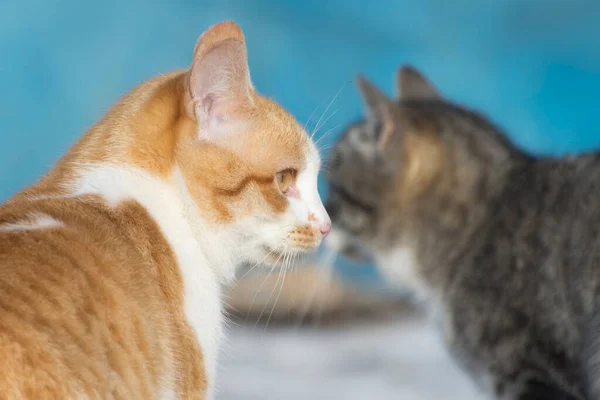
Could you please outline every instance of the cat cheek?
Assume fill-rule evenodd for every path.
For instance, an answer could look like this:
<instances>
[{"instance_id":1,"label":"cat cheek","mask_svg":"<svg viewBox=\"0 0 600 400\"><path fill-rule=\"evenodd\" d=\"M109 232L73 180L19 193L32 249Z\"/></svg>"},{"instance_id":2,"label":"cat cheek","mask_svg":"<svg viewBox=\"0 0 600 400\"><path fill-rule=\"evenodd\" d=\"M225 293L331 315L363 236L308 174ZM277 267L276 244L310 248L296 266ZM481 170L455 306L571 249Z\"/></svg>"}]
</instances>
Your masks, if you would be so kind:
<instances>
[{"instance_id":1,"label":"cat cheek","mask_svg":"<svg viewBox=\"0 0 600 400\"><path fill-rule=\"evenodd\" d=\"M301 223L309 223L309 210L307 204L298 196L293 197L288 197L289 205L290 203L290 208L294 215L297 221Z\"/></svg>"}]
</instances>

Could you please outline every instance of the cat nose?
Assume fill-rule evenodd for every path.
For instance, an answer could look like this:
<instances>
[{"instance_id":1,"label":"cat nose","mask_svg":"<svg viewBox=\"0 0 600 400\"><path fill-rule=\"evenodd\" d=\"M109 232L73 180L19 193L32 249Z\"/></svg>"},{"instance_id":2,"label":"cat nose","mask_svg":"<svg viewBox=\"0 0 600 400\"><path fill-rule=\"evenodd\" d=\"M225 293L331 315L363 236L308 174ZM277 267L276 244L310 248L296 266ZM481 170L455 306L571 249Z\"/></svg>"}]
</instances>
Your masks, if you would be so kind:
<instances>
[{"instance_id":1,"label":"cat nose","mask_svg":"<svg viewBox=\"0 0 600 400\"><path fill-rule=\"evenodd\" d=\"M331 222L327 222L320 224L319 229L322 235L323 239L325 239L331 230Z\"/></svg>"}]
</instances>

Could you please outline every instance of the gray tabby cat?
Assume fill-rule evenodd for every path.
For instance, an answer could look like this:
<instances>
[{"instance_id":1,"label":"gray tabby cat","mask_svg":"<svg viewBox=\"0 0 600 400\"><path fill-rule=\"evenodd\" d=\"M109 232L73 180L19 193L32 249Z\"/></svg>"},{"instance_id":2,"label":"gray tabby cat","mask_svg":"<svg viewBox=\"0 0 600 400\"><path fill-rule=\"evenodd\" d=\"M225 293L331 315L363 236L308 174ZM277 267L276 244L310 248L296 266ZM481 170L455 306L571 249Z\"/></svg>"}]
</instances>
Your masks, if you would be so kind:
<instances>
[{"instance_id":1,"label":"gray tabby cat","mask_svg":"<svg viewBox=\"0 0 600 400\"><path fill-rule=\"evenodd\" d=\"M410 66L399 70L399 102L394 102L363 78L358 83L368 110L367 118L350 126L333 150L329 175L330 193L327 208L334 226L327 245L351 258L372 259L390 278L413 288L436 313L449 348L460 364L495 399L600 399L598 376L600 369L600 316L595 313L600 281L600 153L560 158L536 157L526 154L513 145L498 128L482 115L444 99L430 83Z\"/></svg>"}]
</instances>

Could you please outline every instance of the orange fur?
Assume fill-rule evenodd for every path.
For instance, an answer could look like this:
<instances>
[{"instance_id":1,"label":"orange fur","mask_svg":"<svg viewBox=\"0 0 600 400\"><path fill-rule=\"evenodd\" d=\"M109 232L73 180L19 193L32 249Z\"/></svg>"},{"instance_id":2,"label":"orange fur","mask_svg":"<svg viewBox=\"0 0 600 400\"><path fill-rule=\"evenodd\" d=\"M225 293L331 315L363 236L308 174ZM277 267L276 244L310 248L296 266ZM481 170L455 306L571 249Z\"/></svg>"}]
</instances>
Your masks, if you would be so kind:
<instances>
[{"instance_id":1,"label":"orange fur","mask_svg":"<svg viewBox=\"0 0 600 400\"><path fill-rule=\"evenodd\" d=\"M44 213L61 220L68 229L0 232L0 353L2 357L2 371L0 375L0 393L10 399L67 399L85 395L89 398L150 398L161 389L161 375L170 373L171 365L177 372L182 398L199 398L205 387L202 371L202 355L182 312L182 282L172 253L156 225L138 204L122 204L116 209L109 209L96 199L83 199L41 200L28 205L16 203L3 207L0 217L2 223L17 220L31 212Z\"/></svg>"},{"instance_id":2,"label":"orange fur","mask_svg":"<svg viewBox=\"0 0 600 400\"><path fill-rule=\"evenodd\" d=\"M287 209L287 201L274 182L275 173L286 168L302 169L311 141L294 119L271 100L262 97L249 87L249 102L243 101L236 110L243 110L243 133L231 138L225 147L218 142L197 139L199 121L190 111L192 69L170 73L144 83L122 98L99 123L92 127L49 173L36 184L16 195L0 208L0 398L63 399L67 398L114 399L142 399L159 398L169 376L175 381L174 389L182 399L204 399L207 384L202 351L183 309L183 281L174 252L157 223L141 205L134 201L124 201L115 206L96 195L72 196L70 186L81 173L83 164L127 166L140 169L167 183L175 167L179 169L202 217L210 223L223 224L255 214L276 215ZM226 41L245 42L238 25L228 22L214 26L202 35L196 47L192 67L213 48ZM321 242L319 229L309 222L290 233L300 248L313 249ZM42 229L9 229L26 223L37 216L49 216L59 224Z\"/></svg>"}]
</instances>

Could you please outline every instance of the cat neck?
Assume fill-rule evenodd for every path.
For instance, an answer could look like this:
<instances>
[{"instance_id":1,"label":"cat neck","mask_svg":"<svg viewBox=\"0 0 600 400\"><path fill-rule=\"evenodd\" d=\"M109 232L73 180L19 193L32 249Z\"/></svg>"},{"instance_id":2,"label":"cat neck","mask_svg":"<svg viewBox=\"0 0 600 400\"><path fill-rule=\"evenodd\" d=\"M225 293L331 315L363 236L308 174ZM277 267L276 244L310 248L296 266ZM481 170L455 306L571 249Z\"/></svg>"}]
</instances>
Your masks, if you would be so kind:
<instances>
[{"instance_id":1,"label":"cat neck","mask_svg":"<svg viewBox=\"0 0 600 400\"><path fill-rule=\"evenodd\" d=\"M204 264L211 269L221 282L229 282L232 278L238 261L233 249L228 249L228 244L235 243L226 227L213 222L208 211L200 209L191 197L175 159L175 153L178 140L198 129L195 122L182 117L183 107L181 102L183 87L183 72L174 72L145 82L124 97L100 122L90 129L40 182L14 197L11 202L44 198L72 197L90 194L99 196L113 206L122 201L134 200L144 207L158 224L180 259L192 255L197 258L193 263L200 268Z\"/></svg>"},{"instance_id":2,"label":"cat neck","mask_svg":"<svg viewBox=\"0 0 600 400\"><path fill-rule=\"evenodd\" d=\"M422 298L434 299L446 286L451 285L456 272L474 250L484 245L491 226L499 212L503 208L513 186L512 182L531 169L531 162L516 161L507 165L505 170L496 169L490 173L484 173L468 185L449 185L441 181L424 196L405 208L396 206L388 208L381 223L377 237L378 264L386 274L390 275L393 281L406 283Z\"/></svg>"},{"instance_id":3,"label":"cat neck","mask_svg":"<svg viewBox=\"0 0 600 400\"><path fill-rule=\"evenodd\" d=\"M229 283L234 276L236 265L240 262L235 258L234 249L228 248L228 244L234 242L230 238L232 233L202 217L201 212L191 198L177 168L175 168L168 181L157 178L140 169L105 164L84 166L80 167L78 178L65 185L70 196L99 195L110 205L117 206L121 201L133 200L142 205L156 222L177 256L181 269L185 270L185 265L194 265L198 268L209 267L221 283Z\"/></svg>"}]
</instances>

